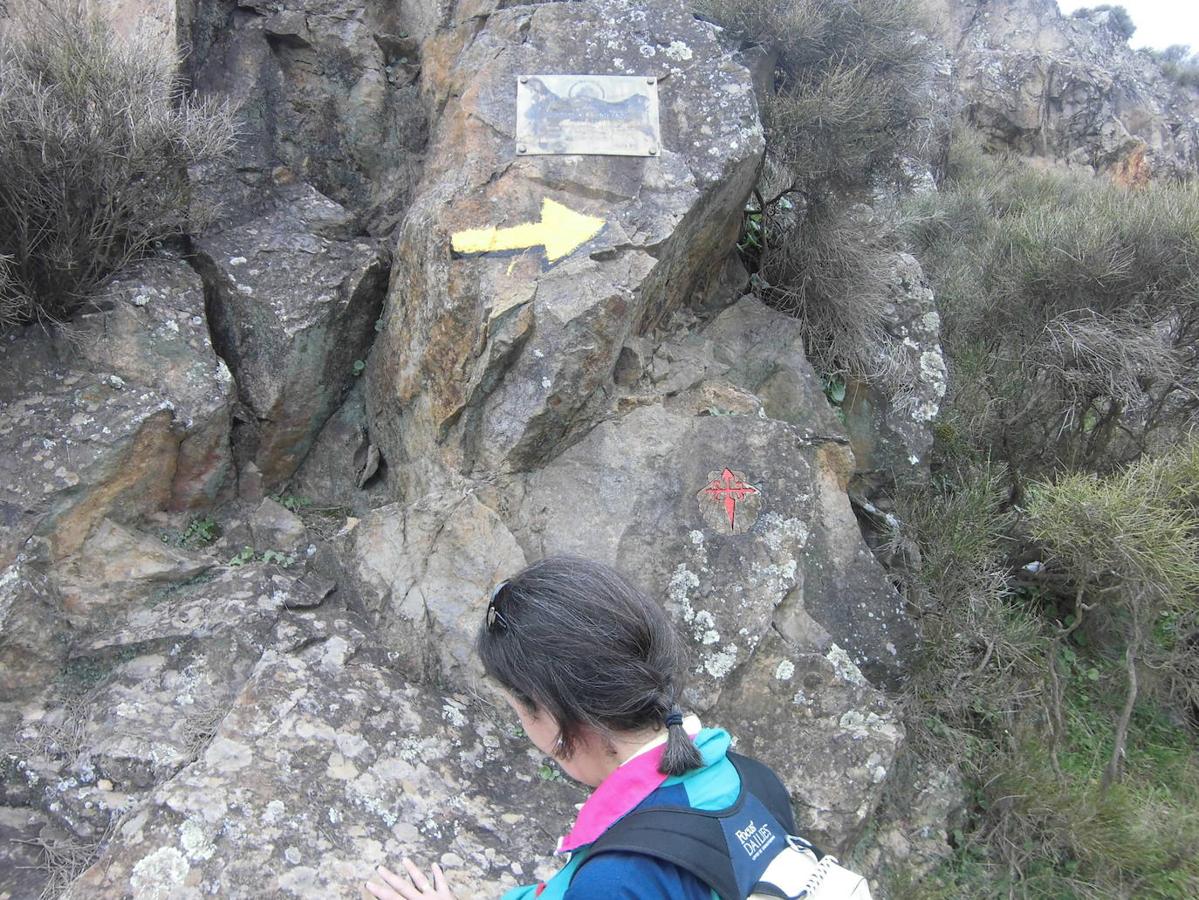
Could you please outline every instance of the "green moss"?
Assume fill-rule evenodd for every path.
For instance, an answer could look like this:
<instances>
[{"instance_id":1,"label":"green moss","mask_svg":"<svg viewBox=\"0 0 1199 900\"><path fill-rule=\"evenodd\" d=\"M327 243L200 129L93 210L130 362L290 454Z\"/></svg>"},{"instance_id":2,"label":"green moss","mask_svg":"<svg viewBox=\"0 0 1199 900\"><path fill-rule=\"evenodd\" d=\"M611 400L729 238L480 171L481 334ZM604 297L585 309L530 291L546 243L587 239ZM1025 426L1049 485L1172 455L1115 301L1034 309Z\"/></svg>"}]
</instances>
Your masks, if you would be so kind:
<instances>
[{"instance_id":1,"label":"green moss","mask_svg":"<svg viewBox=\"0 0 1199 900\"><path fill-rule=\"evenodd\" d=\"M83 656L70 659L66 662L61 672L60 681L68 694L78 694L85 693L105 681L117 667L139 655L140 651L134 646L124 646L113 652L95 656Z\"/></svg>"}]
</instances>

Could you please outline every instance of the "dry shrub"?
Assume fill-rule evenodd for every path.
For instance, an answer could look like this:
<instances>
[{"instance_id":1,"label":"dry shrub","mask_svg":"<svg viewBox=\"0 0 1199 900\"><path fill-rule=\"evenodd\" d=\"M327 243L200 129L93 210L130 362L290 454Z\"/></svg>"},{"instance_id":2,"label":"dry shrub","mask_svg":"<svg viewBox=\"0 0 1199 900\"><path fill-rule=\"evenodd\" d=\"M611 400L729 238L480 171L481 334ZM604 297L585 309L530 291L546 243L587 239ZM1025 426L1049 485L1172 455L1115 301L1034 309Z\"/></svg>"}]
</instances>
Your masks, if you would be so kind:
<instances>
[{"instance_id":1,"label":"dry shrub","mask_svg":"<svg viewBox=\"0 0 1199 900\"><path fill-rule=\"evenodd\" d=\"M695 5L743 44L763 46L774 65L774 90L761 105L767 137L767 163L747 225L746 250L751 268L757 268L756 289L765 302L797 316L804 325L808 352L823 374L850 372L858 377L900 385L905 379L896 369L902 356L891 351L882 313L893 254L885 229L839 210L849 205L845 198L899 177L905 157L916 154L931 132L928 89L932 46L924 34L923 13L918 0L703 0Z\"/></svg>"},{"instance_id":2,"label":"dry shrub","mask_svg":"<svg viewBox=\"0 0 1199 900\"><path fill-rule=\"evenodd\" d=\"M0 253L8 258L0 275L0 327L20 321L66 319L113 273L148 249L155 241L185 230L188 201L187 166L229 154L234 142L234 109L231 104L188 99L177 73L178 58L160 42L144 38L120 40L101 16L88 11L84 0L46 0L26 6L15 26L0 41L0 233Z\"/></svg>"},{"instance_id":3,"label":"dry shrub","mask_svg":"<svg viewBox=\"0 0 1199 900\"><path fill-rule=\"evenodd\" d=\"M817 370L826 375L852 374L898 388L909 380L905 353L886 329L886 311L891 289L890 271L895 259L893 245L884 229L857 210L834 209L810 210L792 217L776 216L771 219L764 237L760 271L754 283L764 302L797 318L802 323L807 354Z\"/></svg>"},{"instance_id":4,"label":"dry shrub","mask_svg":"<svg viewBox=\"0 0 1199 900\"><path fill-rule=\"evenodd\" d=\"M966 818L956 833L954 858L919 883L896 879L895 898L1194 896L1199 888L1199 766L1193 731L1180 724L1194 713L1193 682L1199 656L1199 558L1199 440L1108 476L1072 475L1035 485L1022 520L1009 505L1009 473L989 463L942 471L933 486L897 498L899 556L911 560L907 593L926 643L903 695L909 752L926 763L952 765L964 773L972 794ZM1021 568L1029 532L1040 544L1044 563ZM1128 692L1127 664L1135 664L1140 691ZM1132 647L1130 624L1139 615L1144 626Z\"/></svg>"},{"instance_id":5,"label":"dry shrub","mask_svg":"<svg viewBox=\"0 0 1199 900\"><path fill-rule=\"evenodd\" d=\"M1199 408L1199 210L1199 186L1163 183L1132 191L1086 175L1036 171L1015 160L983 157L969 133L959 133L953 142L948 176L941 192L914 198L905 207L905 232L937 291L950 383L941 429L977 453L996 452L1020 475L1071 468L1099 471L1136 458L1154 444L1156 431L1176 435L1190 426Z\"/></svg>"},{"instance_id":6,"label":"dry shrub","mask_svg":"<svg viewBox=\"0 0 1199 900\"><path fill-rule=\"evenodd\" d=\"M915 561L906 590L912 614L921 628L925 649L903 694L911 748L923 758L960 765L966 775L981 776L989 764L985 748L1020 720L1026 707L1041 695L1046 679L1045 660L1050 641L1035 611L1016 601L1008 560L1014 516L1007 507L1007 474L1002 466L988 464L944 474L936 483L896 498L901 526L895 537L906 544L901 555ZM969 747L978 753L963 753Z\"/></svg>"},{"instance_id":7,"label":"dry shrub","mask_svg":"<svg viewBox=\"0 0 1199 900\"><path fill-rule=\"evenodd\" d=\"M856 185L880 166L891 166L916 134L912 126L928 115L927 90L931 47L925 36L924 12L917 0L701 0L694 5L744 43L764 46L775 61L775 94L764 107L769 152L781 160L810 188L818 184Z\"/></svg>"},{"instance_id":8,"label":"dry shrub","mask_svg":"<svg viewBox=\"0 0 1199 900\"><path fill-rule=\"evenodd\" d=\"M1093 631L1120 639L1127 674L1125 711L1117 726L1116 743L1108 777L1111 781L1118 775L1121 735L1139 693L1146 690L1183 720L1199 711L1199 582L1199 439L1193 437L1159 457L1149 457L1105 477L1076 472L1032 487L1026 511L1028 529L1050 555L1049 562L1060 567L1076 597L1074 617L1089 620Z\"/></svg>"}]
</instances>

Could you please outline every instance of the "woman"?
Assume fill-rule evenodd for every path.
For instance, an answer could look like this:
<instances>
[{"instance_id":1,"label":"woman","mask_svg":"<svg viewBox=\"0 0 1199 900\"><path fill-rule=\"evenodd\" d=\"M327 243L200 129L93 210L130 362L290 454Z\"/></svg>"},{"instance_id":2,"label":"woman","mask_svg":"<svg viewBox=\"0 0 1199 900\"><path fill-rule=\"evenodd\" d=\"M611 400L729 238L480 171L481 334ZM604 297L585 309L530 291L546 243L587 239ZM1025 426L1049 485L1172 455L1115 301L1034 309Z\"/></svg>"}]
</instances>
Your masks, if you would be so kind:
<instances>
[{"instance_id":1,"label":"woman","mask_svg":"<svg viewBox=\"0 0 1199 900\"><path fill-rule=\"evenodd\" d=\"M630 812L662 805L709 810L725 809L737 801L741 780L726 754L731 740L724 730L700 728L697 718L684 716L679 705L685 671L683 646L667 614L613 568L583 559L558 557L535 563L494 590L476 646L486 672L502 689L532 743L556 761L569 776L595 789L557 850L572 856L548 882L512 889L502 900L610 900L711 900L713 893L697 876L673 864L638 853L610 851L587 861L589 847L615 822ZM428 878L405 858L406 878L380 867L378 880L366 884L364 896L392 900L454 898L438 865Z\"/></svg>"}]
</instances>

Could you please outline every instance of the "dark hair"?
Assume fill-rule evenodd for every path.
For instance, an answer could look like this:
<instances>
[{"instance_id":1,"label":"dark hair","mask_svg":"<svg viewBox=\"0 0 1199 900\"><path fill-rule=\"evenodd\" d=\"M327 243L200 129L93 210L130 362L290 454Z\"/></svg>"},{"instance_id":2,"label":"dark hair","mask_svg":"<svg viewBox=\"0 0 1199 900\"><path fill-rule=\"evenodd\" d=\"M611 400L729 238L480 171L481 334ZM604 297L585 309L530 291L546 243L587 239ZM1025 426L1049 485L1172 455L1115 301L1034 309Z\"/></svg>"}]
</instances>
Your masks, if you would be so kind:
<instances>
[{"instance_id":1,"label":"dark hair","mask_svg":"<svg viewBox=\"0 0 1199 900\"><path fill-rule=\"evenodd\" d=\"M562 755L570 757L586 725L603 735L666 725L667 743L659 770L675 776L703 765L700 754L683 727L679 703L685 671L685 650L666 612L615 569L600 563L575 557L549 557L531 565L499 586L493 595L476 646L485 671L530 710L546 711L557 722Z\"/></svg>"}]
</instances>

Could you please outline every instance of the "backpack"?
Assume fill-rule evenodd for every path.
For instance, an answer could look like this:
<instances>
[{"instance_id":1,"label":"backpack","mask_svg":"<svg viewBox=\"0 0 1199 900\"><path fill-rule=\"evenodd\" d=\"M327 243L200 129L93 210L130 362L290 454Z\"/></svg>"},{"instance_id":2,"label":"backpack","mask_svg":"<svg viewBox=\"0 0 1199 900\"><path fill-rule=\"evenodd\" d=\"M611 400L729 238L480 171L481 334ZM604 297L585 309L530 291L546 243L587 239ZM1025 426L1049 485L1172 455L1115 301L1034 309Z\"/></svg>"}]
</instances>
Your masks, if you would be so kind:
<instances>
[{"instance_id":1,"label":"backpack","mask_svg":"<svg viewBox=\"0 0 1199 900\"><path fill-rule=\"evenodd\" d=\"M676 806L662 806L631 812L616 822L592 844L587 855L574 874L603 853L616 851L637 853L670 862L697 876L723 900L765 900L771 898L794 900L872 900L866 879L840 866L837 860L795 834L796 829L786 788L770 769L756 760L729 751L728 756L741 778L741 791L735 804L723 810L708 811Z\"/></svg>"}]
</instances>

